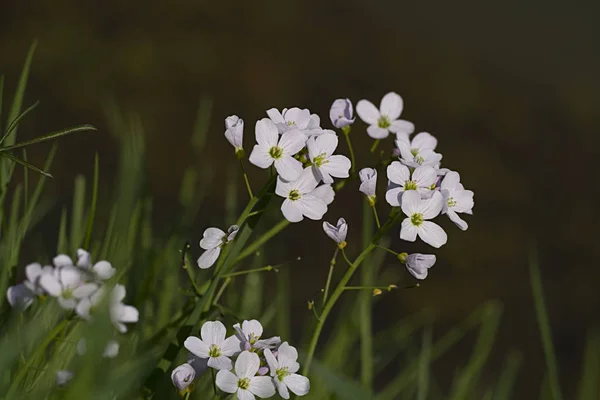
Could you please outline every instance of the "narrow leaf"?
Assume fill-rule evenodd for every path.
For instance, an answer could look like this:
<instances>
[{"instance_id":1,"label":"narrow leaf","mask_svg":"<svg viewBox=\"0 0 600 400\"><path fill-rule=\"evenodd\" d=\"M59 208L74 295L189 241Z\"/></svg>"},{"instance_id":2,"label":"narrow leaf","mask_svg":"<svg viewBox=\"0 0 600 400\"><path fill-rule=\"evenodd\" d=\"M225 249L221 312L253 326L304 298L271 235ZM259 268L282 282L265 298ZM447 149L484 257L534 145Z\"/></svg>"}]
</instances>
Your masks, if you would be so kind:
<instances>
[{"instance_id":1,"label":"narrow leaf","mask_svg":"<svg viewBox=\"0 0 600 400\"><path fill-rule=\"evenodd\" d=\"M42 136L35 138L31 140L15 144L11 146L5 147L0 149L0 153L4 153L10 150L21 148L34 144L58 138L69 134L86 131L97 130L96 128L90 125L83 125L69 128Z\"/></svg>"}]
</instances>

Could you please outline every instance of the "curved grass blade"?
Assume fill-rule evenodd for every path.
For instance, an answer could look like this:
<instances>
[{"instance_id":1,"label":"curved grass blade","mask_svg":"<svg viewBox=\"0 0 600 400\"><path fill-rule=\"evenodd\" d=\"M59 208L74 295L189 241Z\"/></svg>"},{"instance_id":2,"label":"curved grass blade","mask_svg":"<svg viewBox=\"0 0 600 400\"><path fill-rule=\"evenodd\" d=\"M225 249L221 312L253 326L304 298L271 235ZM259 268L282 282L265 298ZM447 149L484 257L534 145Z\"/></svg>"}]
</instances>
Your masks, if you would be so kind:
<instances>
[{"instance_id":1,"label":"curved grass blade","mask_svg":"<svg viewBox=\"0 0 600 400\"><path fill-rule=\"evenodd\" d=\"M85 124L87 125L82 125L71 128L69 128L42 136L35 138L31 140L15 144L11 146L0 148L0 153L4 153L8 151L51 140L70 134L79 132L88 131L95 131L97 130L94 126Z\"/></svg>"},{"instance_id":2,"label":"curved grass blade","mask_svg":"<svg viewBox=\"0 0 600 400\"><path fill-rule=\"evenodd\" d=\"M0 144L2 144L16 128L21 120L30 112L34 110L39 104L39 101L37 101L17 116L8 126L3 136L0 140Z\"/></svg>"},{"instance_id":3,"label":"curved grass blade","mask_svg":"<svg viewBox=\"0 0 600 400\"><path fill-rule=\"evenodd\" d=\"M53 178L53 177L50 173L46 172L39 168L17 157L16 157L10 153L7 153L0 151L0 156L5 157L10 160L23 166L41 174L45 176L46 177Z\"/></svg>"}]
</instances>

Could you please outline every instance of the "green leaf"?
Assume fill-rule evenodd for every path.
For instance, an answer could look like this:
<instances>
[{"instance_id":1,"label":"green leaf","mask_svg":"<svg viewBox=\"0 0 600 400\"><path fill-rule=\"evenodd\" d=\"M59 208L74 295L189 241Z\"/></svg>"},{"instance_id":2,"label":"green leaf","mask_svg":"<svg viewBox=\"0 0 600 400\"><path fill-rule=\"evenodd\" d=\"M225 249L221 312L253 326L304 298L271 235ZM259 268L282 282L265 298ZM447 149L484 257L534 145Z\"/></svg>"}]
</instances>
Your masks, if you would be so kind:
<instances>
[{"instance_id":1,"label":"green leaf","mask_svg":"<svg viewBox=\"0 0 600 400\"><path fill-rule=\"evenodd\" d=\"M46 172L39 168L17 157L16 157L10 153L0 152L0 157L4 157L27 168L28 168L45 176L46 177L53 178L53 177L50 173Z\"/></svg>"},{"instance_id":2,"label":"green leaf","mask_svg":"<svg viewBox=\"0 0 600 400\"><path fill-rule=\"evenodd\" d=\"M89 249L91 238L94 220L96 212L97 201L99 180L99 156L96 152L94 163L94 175L92 191L92 196L89 216L88 217L87 229L85 237L84 242L83 248L89 251Z\"/></svg>"},{"instance_id":3,"label":"green leaf","mask_svg":"<svg viewBox=\"0 0 600 400\"><path fill-rule=\"evenodd\" d=\"M35 138L31 140L19 143L8 147L0 148L0 153L4 153L8 151L51 140L67 135L74 133L86 131L96 131L97 129L90 125L82 125L71 128L69 128L42 136Z\"/></svg>"},{"instance_id":4,"label":"green leaf","mask_svg":"<svg viewBox=\"0 0 600 400\"><path fill-rule=\"evenodd\" d=\"M36 101L34 104L29 107L24 111L18 115L16 119L11 122L8 126L3 136L0 140L0 144L2 144L7 138L11 133L15 131L19 123L25 116L39 105L39 101Z\"/></svg>"}]
</instances>

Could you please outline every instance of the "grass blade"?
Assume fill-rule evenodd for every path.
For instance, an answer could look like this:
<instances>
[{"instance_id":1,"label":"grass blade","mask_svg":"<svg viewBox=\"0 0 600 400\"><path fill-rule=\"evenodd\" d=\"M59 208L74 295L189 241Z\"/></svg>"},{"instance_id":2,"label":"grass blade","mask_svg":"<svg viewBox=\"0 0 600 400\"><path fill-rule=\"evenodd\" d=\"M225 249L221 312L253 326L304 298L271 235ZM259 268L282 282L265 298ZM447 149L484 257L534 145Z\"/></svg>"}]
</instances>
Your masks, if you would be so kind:
<instances>
[{"instance_id":1,"label":"grass blade","mask_svg":"<svg viewBox=\"0 0 600 400\"><path fill-rule=\"evenodd\" d=\"M584 352L584 361L582 369L582 375L579 388L578 400L593 400L598 399L600 384L597 379L600 375L600 335L596 332L589 332Z\"/></svg>"},{"instance_id":2,"label":"grass blade","mask_svg":"<svg viewBox=\"0 0 600 400\"><path fill-rule=\"evenodd\" d=\"M2 144L9 135L15 130L19 123L25 116L39 105L39 101L36 101L34 104L29 107L24 111L18 115L16 119L11 122L8 126L3 136L0 140L0 144Z\"/></svg>"},{"instance_id":3,"label":"grass blade","mask_svg":"<svg viewBox=\"0 0 600 400\"><path fill-rule=\"evenodd\" d=\"M94 176L93 183L91 204L90 211L88 218L87 230L85 236L83 248L89 250L93 225L96 211L98 191L99 179L99 156L97 152L95 156L94 167Z\"/></svg>"},{"instance_id":4,"label":"grass blade","mask_svg":"<svg viewBox=\"0 0 600 400\"><path fill-rule=\"evenodd\" d=\"M97 129L91 125L81 125L74 127L65 129L35 138L31 140L15 144L11 146L5 147L0 149L0 153L4 153L8 151L29 146L35 144L51 140L74 133L88 131L96 131Z\"/></svg>"},{"instance_id":5,"label":"grass blade","mask_svg":"<svg viewBox=\"0 0 600 400\"><path fill-rule=\"evenodd\" d=\"M39 168L31 164L26 161L14 156L10 153L2 152L0 150L0 157L4 157L14 162L32 170L41 174L44 176L49 178L53 178L53 177L50 173L46 172Z\"/></svg>"}]
</instances>

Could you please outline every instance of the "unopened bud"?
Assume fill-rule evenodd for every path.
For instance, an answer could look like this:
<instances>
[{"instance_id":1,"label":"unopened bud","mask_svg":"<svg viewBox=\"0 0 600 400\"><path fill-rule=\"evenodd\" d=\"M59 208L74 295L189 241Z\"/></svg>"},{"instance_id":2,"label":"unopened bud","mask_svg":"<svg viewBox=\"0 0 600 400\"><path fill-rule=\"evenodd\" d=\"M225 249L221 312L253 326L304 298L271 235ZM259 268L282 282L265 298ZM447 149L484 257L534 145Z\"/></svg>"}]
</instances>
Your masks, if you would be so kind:
<instances>
[{"instance_id":1,"label":"unopened bud","mask_svg":"<svg viewBox=\"0 0 600 400\"><path fill-rule=\"evenodd\" d=\"M235 154L237 158L241 160L242 159L245 157L245 152L243 148L239 147L235 149Z\"/></svg>"},{"instance_id":2,"label":"unopened bud","mask_svg":"<svg viewBox=\"0 0 600 400\"><path fill-rule=\"evenodd\" d=\"M312 310L314 306L314 301L310 301L306 302L308 303L308 310Z\"/></svg>"},{"instance_id":3,"label":"unopened bud","mask_svg":"<svg viewBox=\"0 0 600 400\"><path fill-rule=\"evenodd\" d=\"M368 202L371 207L374 207L376 202L376 195L369 195L371 196L367 196Z\"/></svg>"},{"instance_id":4,"label":"unopened bud","mask_svg":"<svg viewBox=\"0 0 600 400\"><path fill-rule=\"evenodd\" d=\"M391 291L393 289L397 289L397 285L391 284L388 286L388 291Z\"/></svg>"},{"instance_id":5,"label":"unopened bud","mask_svg":"<svg viewBox=\"0 0 600 400\"><path fill-rule=\"evenodd\" d=\"M376 288L374 289L373 290L373 295L374 297L382 294L382 291L380 289Z\"/></svg>"},{"instance_id":6,"label":"unopened bud","mask_svg":"<svg viewBox=\"0 0 600 400\"><path fill-rule=\"evenodd\" d=\"M406 262L408 257L408 253L404 252L401 253L397 255L399 256L397 256L401 263L402 262L404 265Z\"/></svg>"},{"instance_id":7,"label":"unopened bud","mask_svg":"<svg viewBox=\"0 0 600 400\"><path fill-rule=\"evenodd\" d=\"M338 247L341 251L343 249L347 246L347 242L345 241L341 241L343 242L338 243Z\"/></svg>"}]
</instances>

